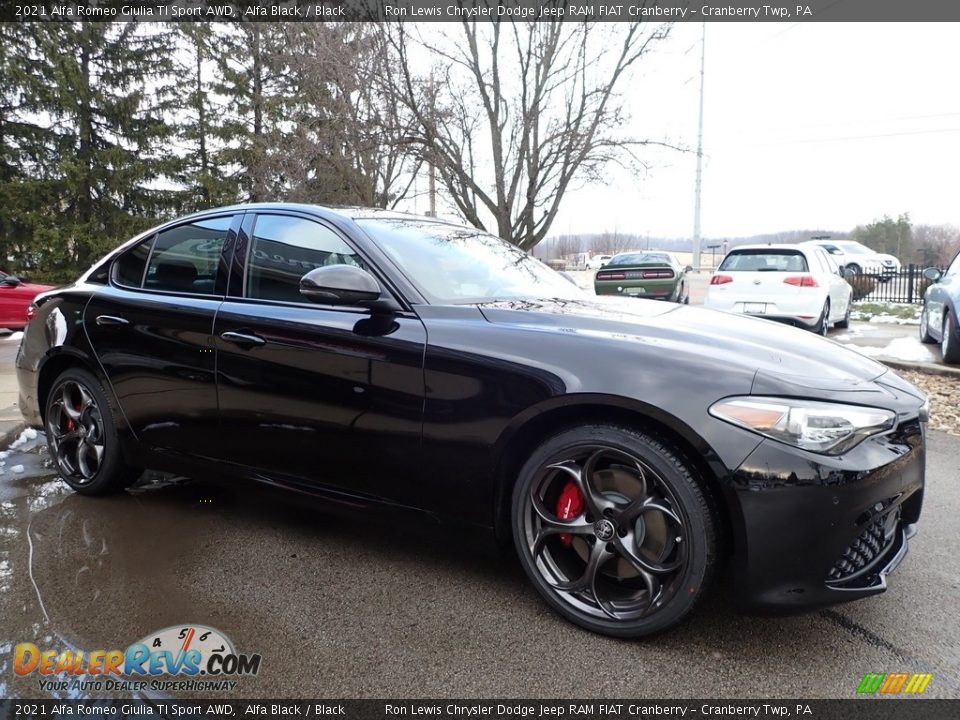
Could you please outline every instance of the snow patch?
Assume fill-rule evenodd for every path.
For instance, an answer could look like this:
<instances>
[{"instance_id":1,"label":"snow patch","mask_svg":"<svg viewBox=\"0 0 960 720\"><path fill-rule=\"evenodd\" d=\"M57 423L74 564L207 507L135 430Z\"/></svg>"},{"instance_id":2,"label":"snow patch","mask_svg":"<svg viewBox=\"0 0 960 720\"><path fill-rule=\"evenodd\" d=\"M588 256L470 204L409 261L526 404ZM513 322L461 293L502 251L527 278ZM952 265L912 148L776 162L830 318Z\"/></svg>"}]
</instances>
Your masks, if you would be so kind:
<instances>
[{"instance_id":1,"label":"snow patch","mask_svg":"<svg viewBox=\"0 0 960 720\"><path fill-rule=\"evenodd\" d=\"M17 439L12 443L10 445L7 450L13 450L37 438L37 431L33 428L26 428L21 433ZM0 457L4 458L10 453L7 452Z\"/></svg>"},{"instance_id":2,"label":"snow patch","mask_svg":"<svg viewBox=\"0 0 960 720\"><path fill-rule=\"evenodd\" d=\"M23 336L23 331L16 331L7 336L6 339L19 343Z\"/></svg>"},{"instance_id":3,"label":"snow patch","mask_svg":"<svg viewBox=\"0 0 960 720\"><path fill-rule=\"evenodd\" d=\"M910 362L936 362L936 358L932 352L913 338L895 338L884 347L862 346L848 345L847 347L867 356L875 358L884 357Z\"/></svg>"},{"instance_id":4,"label":"snow patch","mask_svg":"<svg viewBox=\"0 0 960 720\"><path fill-rule=\"evenodd\" d=\"M20 464L19 464L12 467L11 471L18 474L22 473L26 470L25 469L24 465Z\"/></svg>"}]
</instances>

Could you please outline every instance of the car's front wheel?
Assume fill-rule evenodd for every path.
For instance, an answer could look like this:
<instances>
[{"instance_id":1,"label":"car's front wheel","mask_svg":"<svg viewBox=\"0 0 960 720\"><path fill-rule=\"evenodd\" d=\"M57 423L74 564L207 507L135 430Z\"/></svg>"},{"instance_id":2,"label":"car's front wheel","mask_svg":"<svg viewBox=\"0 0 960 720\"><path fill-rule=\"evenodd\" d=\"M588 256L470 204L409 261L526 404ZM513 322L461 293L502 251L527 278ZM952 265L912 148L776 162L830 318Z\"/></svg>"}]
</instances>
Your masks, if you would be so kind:
<instances>
[{"instance_id":1,"label":"car's front wheel","mask_svg":"<svg viewBox=\"0 0 960 720\"><path fill-rule=\"evenodd\" d=\"M941 339L941 353L944 362L953 364L960 363L960 339L956 322L949 311L945 311L944 316Z\"/></svg>"},{"instance_id":2,"label":"car's front wheel","mask_svg":"<svg viewBox=\"0 0 960 720\"><path fill-rule=\"evenodd\" d=\"M813 329L815 333L823 336L827 336L830 325L829 317L830 315L830 303L827 299L823 308L821 315L817 324Z\"/></svg>"},{"instance_id":3,"label":"car's front wheel","mask_svg":"<svg viewBox=\"0 0 960 720\"><path fill-rule=\"evenodd\" d=\"M77 492L90 495L103 495L123 489L133 483L140 475L140 471L127 465L122 457L112 412L99 381L90 372L77 368L71 368L60 374L54 382L46 401L45 424L48 447L62 479Z\"/></svg>"},{"instance_id":4,"label":"car's front wheel","mask_svg":"<svg viewBox=\"0 0 960 720\"><path fill-rule=\"evenodd\" d=\"M546 602L568 620L591 631L618 637L640 637L660 632L677 624L691 611L711 579L716 557L717 529L704 491L688 461L668 443L632 429L608 425L589 425L561 432L537 447L521 471L512 498L512 520L515 545L525 571Z\"/></svg>"},{"instance_id":5,"label":"car's front wheel","mask_svg":"<svg viewBox=\"0 0 960 720\"><path fill-rule=\"evenodd\" d=\"M919 335L921 343L930 344L936 344L936 339L929 333L929 317L927 305L924 304L921 314L919 328Z\"/></svg>"},{"instance_id":6,"label":"car's front wheel","mask_svg":"<svg viewBox=\"0 0 960 720\"><path fill-rule=\"evenodd\" d=\"M842 329L848 329L849 327L852 308L852 302L850 298L848 300L846 310L843 318L835 323L835 328Z\"/></svg>"}]
</instances>

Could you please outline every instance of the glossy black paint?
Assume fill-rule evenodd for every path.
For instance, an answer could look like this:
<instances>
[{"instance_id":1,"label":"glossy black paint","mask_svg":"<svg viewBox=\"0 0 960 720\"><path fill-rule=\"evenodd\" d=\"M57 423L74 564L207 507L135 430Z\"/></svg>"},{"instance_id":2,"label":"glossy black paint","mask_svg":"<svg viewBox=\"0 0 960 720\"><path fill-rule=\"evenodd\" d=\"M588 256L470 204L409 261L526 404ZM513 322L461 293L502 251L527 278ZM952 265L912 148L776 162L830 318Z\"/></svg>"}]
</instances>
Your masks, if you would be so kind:
<instances>
[{"instance_id":1,"label":"glossy black paint","mask_svg":"<svg viewBox=\"0 0 960 720\"><path fill-rule=\"evenodd\" d=\"M23 411L31 424L40 425L44 397L54 377L72 362L87 368L103 381L123 431L124 454L142 464L180 472L216 470L313 493L359 507L375 504L403 506L508 534L507 499L519 467L535 444L569 425L599 420L640 426L676 444L706 479L719 504L742 600L753 607L790 609L827 604L879 592L879 586L836 590L823 581L839 554L861 531L876 503L895 498L904 526L917 520L922 496L924 451L918 416L923 395L881 365L828 340L760 320L653 301L610 299L503 301L469 305L430 305L352 219L378 211L335 211L300 205L259 205L220 210L237 215L222 254L215 297L121 289L110 280L110 265L120 248L72 286L41 295L37 317L27 329L17 361ZM243 281L254 215L265 212L311 218L337 231L364 259L382 290L384 303L374 308L245 299ZM750 393L831 400L889 408L899 414L899 427L836 458L800 451L713 418L706 411L719 398Z\"/></svg>"}]
</instances>

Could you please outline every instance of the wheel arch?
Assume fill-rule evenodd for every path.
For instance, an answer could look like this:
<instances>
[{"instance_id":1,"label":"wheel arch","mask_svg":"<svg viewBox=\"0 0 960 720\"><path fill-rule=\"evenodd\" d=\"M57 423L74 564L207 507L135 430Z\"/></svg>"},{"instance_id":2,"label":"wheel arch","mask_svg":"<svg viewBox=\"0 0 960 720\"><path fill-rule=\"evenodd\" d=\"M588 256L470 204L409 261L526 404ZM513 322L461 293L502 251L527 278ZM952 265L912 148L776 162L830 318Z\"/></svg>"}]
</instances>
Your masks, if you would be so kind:
<instances>
[{"instance_id":1,"label":"wheel arch","mask_svg":"<svg viewBox=\"0 0 960 720\"><path fill-rule=\"evenodd\" d=\"M52 388L54 380L64 371L71 368L80 368L94 375L106 387L105 381L96 362L74 348L67 346L59 346L50 352L39 368L37 382L37 401L41 420L45 422L46 406L49 392Z\"/></svg>"},{"instance_id":2,"label":"wheel arch","mask_svg":"<svg viewBox=\"0 0 960 720\"><path fill-rule=\"evenodd\" d=\"M718 454L686 423L656 407L623 397L597 394L560 397L530 409L518 416L502 434L496 445L496 486L494 496L494 529L499 543L504 546L511 542L510 504L516 477L532 448L558 432L583 424L604 423L621 425L645 432L664 440L680 452L701 480L719 525L721 545L724 551L732 550L732 513L719 479L727 472Z\"/></svg>"}]
</instances>

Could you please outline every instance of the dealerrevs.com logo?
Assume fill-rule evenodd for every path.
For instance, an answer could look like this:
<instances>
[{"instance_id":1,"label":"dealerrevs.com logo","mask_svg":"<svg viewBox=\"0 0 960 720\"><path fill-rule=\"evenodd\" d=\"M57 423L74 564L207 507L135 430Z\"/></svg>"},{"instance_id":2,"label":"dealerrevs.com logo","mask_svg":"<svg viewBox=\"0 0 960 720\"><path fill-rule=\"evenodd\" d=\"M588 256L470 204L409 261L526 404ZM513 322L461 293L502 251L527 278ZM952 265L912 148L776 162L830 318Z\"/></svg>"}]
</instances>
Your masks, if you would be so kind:
<instances>
[{"instance_id":1,"label":"dealerrevs.com logo","mask_svg":"<svg viewBox=\"0 0 960 720\"><path fill-rule=\"evenodd\" d=\"M166 627L150 634L123 650L42 650L33 643L19 643L14 650L14 672L21 676L39 674L40 690L78 690L87 692L101 690L141 691L148 689L159 691L232 691L238 683L236 677L257 676L263 657L259 654L243 654L236 652L233 643L221 632L211 627L195 624Z\"/></svg>"}]
</instances>

